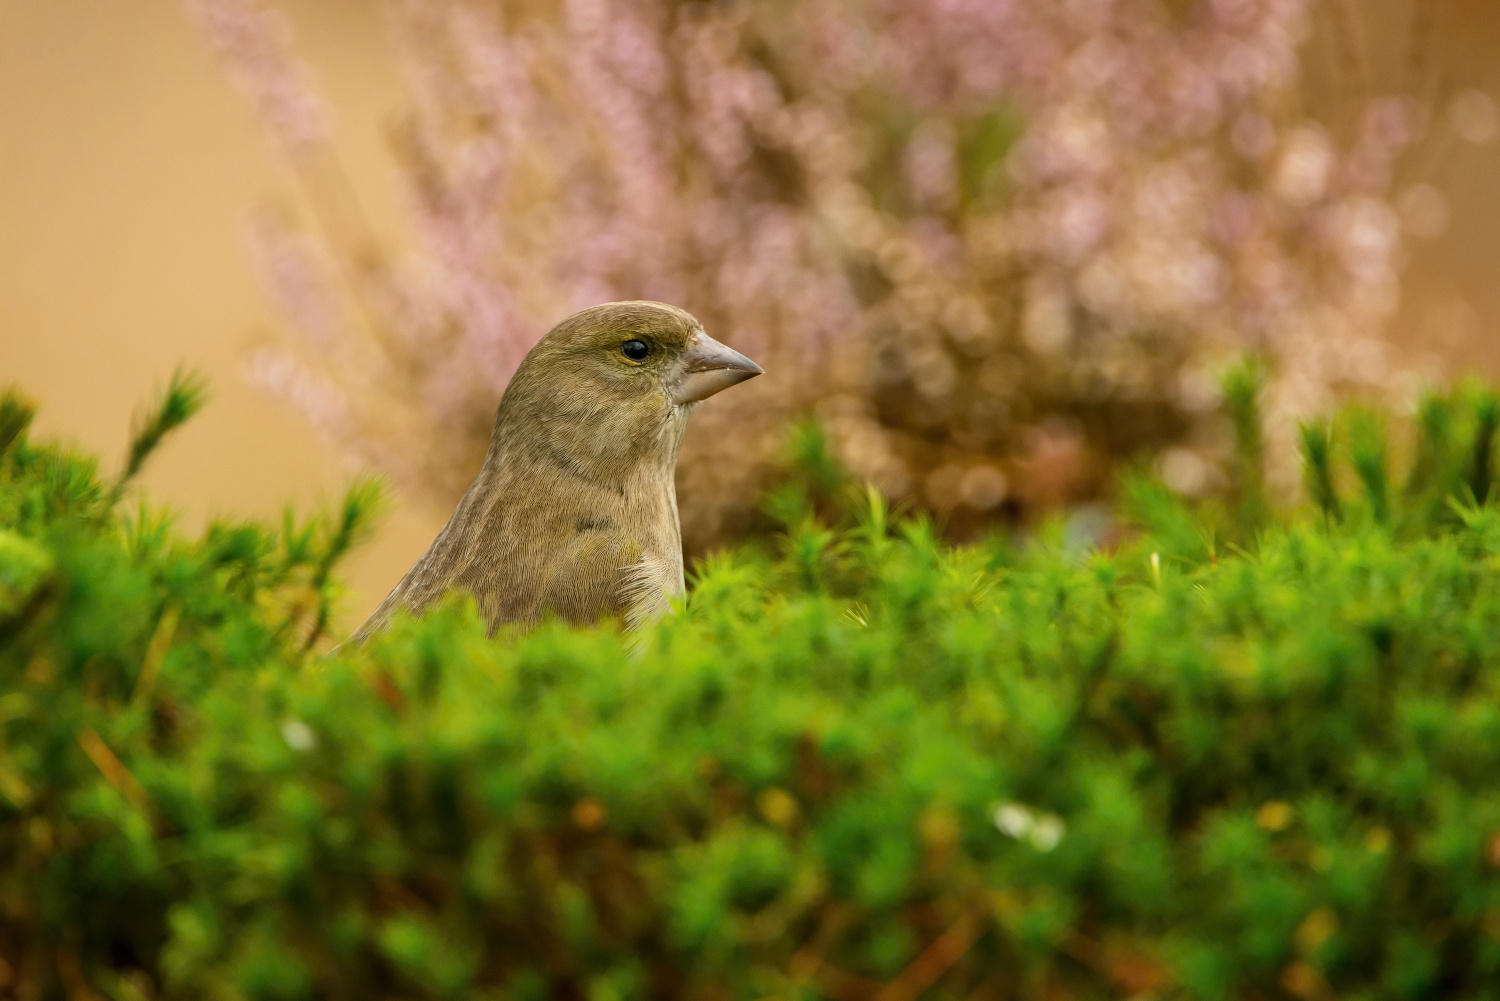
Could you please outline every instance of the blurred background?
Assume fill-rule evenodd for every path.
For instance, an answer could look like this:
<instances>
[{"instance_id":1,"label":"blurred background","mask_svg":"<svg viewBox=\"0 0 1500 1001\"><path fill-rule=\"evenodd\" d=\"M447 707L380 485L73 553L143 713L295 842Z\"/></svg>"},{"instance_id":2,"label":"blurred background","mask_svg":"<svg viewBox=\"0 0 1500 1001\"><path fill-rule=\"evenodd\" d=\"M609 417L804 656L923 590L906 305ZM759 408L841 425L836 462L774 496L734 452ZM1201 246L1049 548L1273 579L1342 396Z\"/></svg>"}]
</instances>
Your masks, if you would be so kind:
<instances>
[{"instance_id":1,"label":"blurred background","mask_svg":"<svg viewBox=\"0 0 1500 1001\"><path fill-rule=\"evenodd\" d=\"M1470 371L1500 376L1500 111L1500 7L1485 0L766 0L758 4L656 0L276 0L0 0L0 377L39 400L41 429L119 461L131 411L182 362L210 375L214 402L147 469L145 488L195 526L212 516L256 517L331 500L356 469L377 468L397 486L395 509L354 562L344 625L357 623L432 538L476 467L499 391L534 338L573 308L612 298L666 298L694 310L716 334L763 362L770 373L696 414L680 477L686 544L695 552L757 528L754 496L773 473L783 425L805 412L820 416L843 463L893 496L939 513L957 535L1099 498L1115 462L1148 454L1178 490L1211 491L1222 434L1212 416L1214 373L1236 352L1255 351L1271 368L1272 441L1288 441L1294 420L1349 395L1408 402L1420 385Z\"/></svg>"},{"instance_id":2,"label":"blurred background","mask_svg":"<svg viewBox=\"0 0 1500 1001\"><path fill-rule=\"evenodd\" d=\"M18 385L41 404L38 429L120 462L132 412L183 363L208 374L213 402L155 457L143 477L149 496L180 511L190 528L212 517L248 518L275 515L289 502L302 511L336 500L352 473L351 466L296 413L248 384L242 369L247 350L282 325L246 242L247 221L257 208L296 202L296 182L252 107L235 91L186 9L172 0L0 0L0 252L0 382ZM318 64L319 82L338 109L336 141L371 218L394 234L398 229L398 188L386 128L403 103L399 73L379 5L339 0L282 4L303 53ZM352 590L345 608L348 622L373 606L431 539L444 516L418 505L398 503L373 540L352 558Z\"/></svg>"}]
</instances>

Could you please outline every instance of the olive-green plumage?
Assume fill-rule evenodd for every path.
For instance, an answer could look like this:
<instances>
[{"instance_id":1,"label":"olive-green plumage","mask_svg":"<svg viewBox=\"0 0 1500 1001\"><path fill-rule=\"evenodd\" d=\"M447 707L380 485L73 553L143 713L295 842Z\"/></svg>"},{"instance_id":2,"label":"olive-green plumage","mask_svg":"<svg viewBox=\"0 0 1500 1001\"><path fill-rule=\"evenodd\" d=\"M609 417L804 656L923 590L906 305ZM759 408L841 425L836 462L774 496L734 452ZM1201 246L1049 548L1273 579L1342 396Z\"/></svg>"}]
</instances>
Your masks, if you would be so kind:
<instances>
[{"instance_id":1,"label":"olive-green plumage","mask_svg":"<svg viewBox=\"0 0 1500 1001\"><path fill-rule=\"evenodd\" d=\"M580 625L616 615L632 625L666 609L670 598L685 591L674 477L676 461L689 410L707 396L761 372L754 363L706 336L697 320L678 308L654 302L620 302L589 308L557 324L526 356L502 397L484 464L443 531L354 636L356 643L384 626L400 607L419 612L453 588L471 592L491 629L508 622L531 623L550 613Z\"/></svg>"}]
</instances>

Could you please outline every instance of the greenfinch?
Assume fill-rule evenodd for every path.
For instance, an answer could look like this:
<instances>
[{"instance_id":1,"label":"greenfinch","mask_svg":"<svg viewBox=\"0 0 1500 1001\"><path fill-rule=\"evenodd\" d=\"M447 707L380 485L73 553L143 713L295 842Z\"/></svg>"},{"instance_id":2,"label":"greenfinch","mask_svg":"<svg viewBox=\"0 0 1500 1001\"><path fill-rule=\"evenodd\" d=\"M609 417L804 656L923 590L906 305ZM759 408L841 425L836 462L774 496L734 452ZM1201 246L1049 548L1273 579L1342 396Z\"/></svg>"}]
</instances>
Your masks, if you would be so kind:
<instances>
[{"instance_id":1,"label":"greenfinch","mask_svg":"<svg viewBox=\"0 0 1500 1001\"><path fill-rule=\"evenodd\" d=\"M671 598L685 591L674 472L689 413L700 401L763 372L756 363L708 336L693 315L659 302L633 301L597 305L563 320L530 349L502 396L483 466L443 530L352 639L358 643L387 624L400 608L419 613L447 592L458 589L472 594L491 632L504 623L533 623L550 614L579 625L615 615L631 627L668 609Z\"/></svg>"}]
</instances>

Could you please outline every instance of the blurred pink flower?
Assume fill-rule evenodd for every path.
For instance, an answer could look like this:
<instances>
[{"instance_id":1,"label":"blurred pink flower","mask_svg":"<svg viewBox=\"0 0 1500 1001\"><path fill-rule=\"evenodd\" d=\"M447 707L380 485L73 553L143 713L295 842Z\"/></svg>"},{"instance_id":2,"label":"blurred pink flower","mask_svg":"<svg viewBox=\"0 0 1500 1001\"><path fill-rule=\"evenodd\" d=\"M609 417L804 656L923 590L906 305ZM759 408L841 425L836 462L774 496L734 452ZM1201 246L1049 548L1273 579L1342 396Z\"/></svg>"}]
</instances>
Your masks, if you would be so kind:
<instances>
[{"instance_id":1,"label":"blurred pink flower","mask_svg":"<svg viewBox=\"0 0 1500 1001\"><path fill-rule=\"evenodd\" d=\"M520 358L549 324L579 306L614 298L676 301L766 366L768 376L703 409L685 446L679 483L689 545L744 528L781 422L801 410L822 413L853 472L897 494L986 517L1008 505L1056 503L1053 486L1029 495L1027 471L1051 454L1037 440L1080 442L1067 461L1183 443L1201 406L1206 373L1235 350L1268 353L1277 373L1269 405L1283 441L1297 416L1348 387L1385 385L1393 368L1380 333L1394 303L1402 231L1388 201L1395 158L1422 133L1421 109L1405 98L1370 96L1353 128L1298 113L1299 57L1316 0L792 0L683 4L662 0L571 0L558 4L480 0L399 0L394 5L412 99L400 146L418 241L398 256L368 255L345 267L353 298L313 293L316 260L285 241L264 256L269 282L309 342L301 363L320 370L348 403L314 416L381 445L365 449L413 489L451 499L482 452L494 403ZM306 72L288 58L280 25L248 0L189 0L232 72L294 155L324 140L324 118ZM315 412L313 388L269 367L262 377ZM1084 490L1099 478L1072 472L1045 480ZM331 319L328 302L340 302L364 319Z\"/></svg>"},{"instance_id":2,"label":"blurred pink flower","mask_svg":"<svg viewBox=\"0 0 1500 1001\"><path fill-rule=\"evenodd\" d=\"M265 8L256 0L184 0L187 8L236 83L249 97L274 134L281 139L290 155L301 156L325 142L329 133L328 112L318 95L306 68L291 55L288 25L276 11Z\"/></svg>"}]
</instances>

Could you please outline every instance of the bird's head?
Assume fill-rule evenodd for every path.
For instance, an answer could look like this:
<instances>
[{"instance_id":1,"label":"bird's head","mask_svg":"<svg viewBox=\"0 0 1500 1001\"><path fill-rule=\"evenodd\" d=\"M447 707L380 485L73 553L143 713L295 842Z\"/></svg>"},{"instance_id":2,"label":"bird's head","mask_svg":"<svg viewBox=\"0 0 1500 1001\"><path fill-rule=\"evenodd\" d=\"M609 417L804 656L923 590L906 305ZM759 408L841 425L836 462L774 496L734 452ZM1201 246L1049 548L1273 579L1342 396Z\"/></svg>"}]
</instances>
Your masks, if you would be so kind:
<instances>
[{"instance_id":1,"label":"bird's head","mask_svg":"<svg viewBox=\"0 0 1500 1001\"><path fill-rule=\"evenodd\" d=\"M505 396L521 409L566 436L585 433L596 439L592 451L610 451L603 439L643 441L669 426L679 426L692 405L763 372L756 363L707 335L698 320L684 310L660 302L626 301L590 307L562 321L541 339L521 364Z\"/></svg>"},{"instance_id":2,"label":"bird's head","mask_svg":"<svg viewBox=\"0 0 1500 1001\"><path fill-rule=\"evenodd\" d=\"M569 372L577 385L622 403L639 397L656 397L674 407L695 404L726 388L763 373L755 362L708 336L697 319L677 307L658 302L632 301L610 303L588 308L564 320L545 336L532 353L548 367Z\"/></svg>"}]
</instances>

